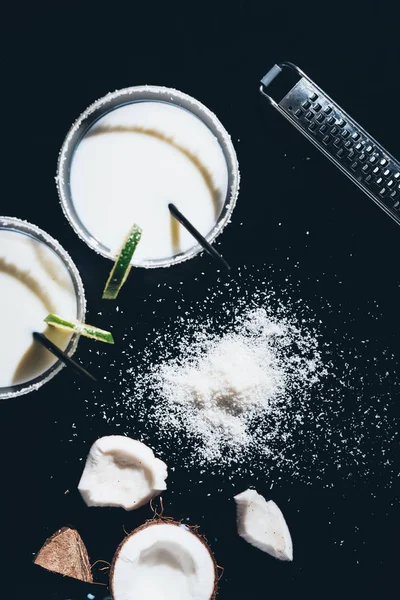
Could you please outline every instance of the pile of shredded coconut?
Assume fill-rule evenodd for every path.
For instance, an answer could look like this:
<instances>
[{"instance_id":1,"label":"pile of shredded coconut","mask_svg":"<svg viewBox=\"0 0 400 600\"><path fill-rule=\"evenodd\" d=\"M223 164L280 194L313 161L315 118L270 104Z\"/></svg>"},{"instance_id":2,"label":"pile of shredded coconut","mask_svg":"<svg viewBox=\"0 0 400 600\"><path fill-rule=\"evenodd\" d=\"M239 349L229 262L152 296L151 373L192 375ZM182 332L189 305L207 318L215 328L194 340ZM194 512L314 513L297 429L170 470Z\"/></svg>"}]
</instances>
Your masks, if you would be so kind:
<instances>
[{"instance_id":1,"label":"pile of shredded coconut","mask_svg":"<svg viewBox=\"0 0 400 600\"><path fill-rule=\"evenodd\" d=\"M194 446L199 460L204 463L236 460L249 451L257 448L262 452L267 452L266 437L271 437L290 409L293 394L301 393L307 395L323 371L317 340L286 319L277 319L270 315L265 308L247 310L236 318L230 328L220 335L211 332L207 325L180 339L176 357L153 365L143 383L153 401L149 409L149 418L158 423L159 432L170 435L184 432ZM262 427L259 420L264 420L266 427Z\"/></svg>"}]
</instances>

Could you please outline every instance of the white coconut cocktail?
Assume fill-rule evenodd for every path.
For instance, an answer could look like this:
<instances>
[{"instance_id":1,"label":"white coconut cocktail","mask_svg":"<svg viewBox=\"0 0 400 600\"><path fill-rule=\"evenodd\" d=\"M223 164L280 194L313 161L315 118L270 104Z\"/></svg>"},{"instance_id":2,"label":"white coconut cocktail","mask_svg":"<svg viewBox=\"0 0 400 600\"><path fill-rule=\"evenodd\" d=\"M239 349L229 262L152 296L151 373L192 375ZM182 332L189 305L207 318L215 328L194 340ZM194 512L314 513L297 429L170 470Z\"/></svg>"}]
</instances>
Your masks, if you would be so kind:
<instances>
[{"instance_id":1,"label":"white coconut cocktail","mask_svg":"<svg viewBox=\"0 0 400 600\"><path fill-rule=\"evenodd\" d=\"M78 271L66 252L53 238L35 226L19 220L0 216L0 313L2 317L2 335L0 341L0 398L12 397L36 389L53 376L63 366L52 354L34 341L32 335L34 331L45 332L47 337L61 349L71 354L75 351L77 338L72 339L72 333L49 327L44 321L49 313L59 313L72 320L84 320L85 304L83 287Z\"/></svg>"},{"instance_id":2,"label":"white coconut cocktail","mask_svg":"<svg viewBox=\"0 0 400 600\"><path fill-rule=\"evenodd\" d=\"M138 224L142 231L141 241L132 259L132 265L148 267L167 266L194 256L202 249L193 238L170 214L168 204L173 203L197 229L204 236L212 242L228 221L236 201L239 176L235 152L229 136L214 114L196 100L178 91L160 87L144 86L120 90L103 98L87 109L70 130L61 151L57 179L62 206L73 227L88 245L108 258L115 259L132 223Z\"/></svg>"}]
</instances>

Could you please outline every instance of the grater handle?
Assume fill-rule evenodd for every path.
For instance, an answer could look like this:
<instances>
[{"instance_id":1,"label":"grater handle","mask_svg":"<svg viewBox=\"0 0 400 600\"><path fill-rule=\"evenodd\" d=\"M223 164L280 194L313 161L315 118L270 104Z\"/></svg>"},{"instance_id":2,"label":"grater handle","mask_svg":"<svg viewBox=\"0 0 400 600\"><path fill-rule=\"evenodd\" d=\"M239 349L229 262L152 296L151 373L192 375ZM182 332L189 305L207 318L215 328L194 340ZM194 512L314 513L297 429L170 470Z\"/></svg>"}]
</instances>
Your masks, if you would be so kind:
<instances>
[{"instance_id":1,"label":"grater handle","mask_svg":"<svg viewBox=\"0 0 400 600\"><path fill-rule=\"evenodd\" d=\"M278 75L282 72L282 67L276 64L267 72L267 73L261 80L261 85L260 89L264 95L270 102L271 104L275 104L275 102L270 96L266 94L263 90L269 86L273 80L275 80Z\"/></svg>"}]
</instances>

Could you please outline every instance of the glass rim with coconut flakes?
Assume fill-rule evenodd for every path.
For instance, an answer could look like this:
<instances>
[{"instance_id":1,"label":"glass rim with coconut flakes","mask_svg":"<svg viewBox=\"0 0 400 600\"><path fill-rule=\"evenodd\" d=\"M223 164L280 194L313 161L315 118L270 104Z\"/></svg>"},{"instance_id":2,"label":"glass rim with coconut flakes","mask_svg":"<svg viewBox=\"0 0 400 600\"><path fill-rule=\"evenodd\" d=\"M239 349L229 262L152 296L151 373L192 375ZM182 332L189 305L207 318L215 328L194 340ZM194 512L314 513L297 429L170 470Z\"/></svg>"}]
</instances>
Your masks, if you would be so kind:
<instances>
[{"instance_id":1,"label":"glass rim with coconut flakes","mask_svg":"<svg viewBox=\"0 0 400 600\"><path fill-rule=\"evenodd\" d=\"M31 238L47 247L63 264L70 277L74 291L76 303L76 315L78 320L84 322L86 310L86 302L83 284L77 268L67 252L55 239L46 232L35 225L23 220L17 218L0 216L0 232L4 230L17 233ZM23 382L10 385L4 387L0 386L0 400L13 398L37 390L60 372L64 365L60 360L56 359L54 363L42 373ZM70 357L75 353L79 339L79 335L72 335L64 351ZM5 341L8 345L12 344L12 338ZM23 312L23 307L19 307L18 310ZM35 343L32 337L32 344Z\"/></svg>"},{"instance_id":2,"label":"glass rim with coconut flakes","mask_svg":"<svg viewBox=\"0 0 400 600\"><path fill-rule=\"evenodd\" d=\"M101 119L110 113L128 105L149 102L172 106L189 113L202 123L215 139L225 161L227 172L227 191L221 199L219 212L211 229L204 237L212 244L230 220L238 195L240 177L236 153L230 136L214 113L193 97L174 89L160 86L133 86L110 93L90 105L79 117L71 127L64 141L59 155L56 180L59 197L64 214L72 227L80 238L92 249L101 255L114 261L116 256L115 250L111 248L88 228L81 218L75 205L71 188L71 168L76 150L90 129ZM203 252L203 247L194 240L193 245L185 250L178 250L173 256L140 259L135 256L131 265L148 268L167 267L183 262ZM138 222L146 235L146 229L136 216L133 221Z\"/></svg>"}]
</instances>

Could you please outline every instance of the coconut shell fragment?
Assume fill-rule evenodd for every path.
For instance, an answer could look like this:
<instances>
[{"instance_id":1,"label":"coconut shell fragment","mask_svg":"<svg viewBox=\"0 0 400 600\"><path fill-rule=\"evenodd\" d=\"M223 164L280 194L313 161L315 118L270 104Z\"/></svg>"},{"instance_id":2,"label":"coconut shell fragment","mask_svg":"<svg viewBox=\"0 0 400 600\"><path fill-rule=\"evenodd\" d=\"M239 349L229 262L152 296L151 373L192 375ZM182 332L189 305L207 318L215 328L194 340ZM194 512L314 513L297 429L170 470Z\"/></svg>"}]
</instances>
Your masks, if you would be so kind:
<instances>
[{"instance_id":1,"label":"coconut shell fragment","mask_svg":"<svg viewBox=\"0 0 400 600\"><path fill-rule=\"evenodd\" d=\"M93 579L87 550L78 532L70 527L64 527L55 533L46 541L34 560L34 564L38 565L49 571L89 583L93 583Z\"/></svg>"}]
</instances>

